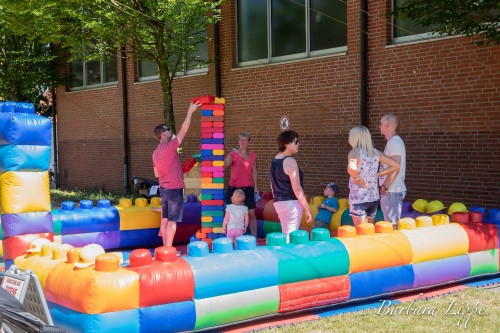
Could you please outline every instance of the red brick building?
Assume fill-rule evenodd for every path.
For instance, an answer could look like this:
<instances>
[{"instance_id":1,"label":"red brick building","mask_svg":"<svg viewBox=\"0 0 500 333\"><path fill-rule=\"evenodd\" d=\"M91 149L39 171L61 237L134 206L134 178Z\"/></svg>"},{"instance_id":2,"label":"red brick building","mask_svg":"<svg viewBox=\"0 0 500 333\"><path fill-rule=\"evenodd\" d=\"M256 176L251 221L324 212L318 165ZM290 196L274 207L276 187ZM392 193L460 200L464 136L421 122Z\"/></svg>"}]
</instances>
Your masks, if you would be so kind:
<instances>
[{"instance_id":1,"label":"red brick building","mask_svg":"<svg viewBox=\"0 0 500 333\"><path fill-rule=\"evenodd\" d=\"M355 2L335 6L329 1L302 1L306 7L293 5L286 1L226 1L218 28L219 66L212 61L207 70L177 78L174 83L174 108L178 128L183 121L190 99L195 96L219 94L226 99L225 129L227 151L237 144L237 134L244 130L252 133L251 145L258 155L259 189L269 190L268 166L277 149L275 140L280 131L280 119L286 115L291 129L300 133L300 151L297 159L305 174L305 192L310 195L321 195L321 182L334 181L339 183L342 197L348 196L347 154L350 148L347 142L349 128L363 122L372 132L376 147L383 151L385 140L378 131L380 116L391 111L400 118L399 132L407 146L407 201L419 198L443 201L446 206L457 201L470 205L500 208L500 46L476 47L467 38L415 35L411 27L399 22L394 23L383 14L391 7L391 1L368 1L366 20L366 57L363 57L362 21L359 4ZM71 64L70 70L73 74L82 69L87 83L76 88L62 87L57 88L58 136L58 153L61 187L101 188L118 191L124 189L124 180L134 176L153 177L151 154L157 144L152 134L154 126L163 122L160 80L143 79L147 68L132 59L126 59L124 76L119 61L114 74L106 76L106 67L101 67L101 80L95 84L91 64ZM200 118L195 116L183 145L183 156L187 157L200 152ZM214 42L208 43L208 58L213 60L216 54ZM123 129L127 118L128 140ZM273 13L267 5L273 2ZM299 22L288 22L296 16Z\"/></svg>"}]
</instances>

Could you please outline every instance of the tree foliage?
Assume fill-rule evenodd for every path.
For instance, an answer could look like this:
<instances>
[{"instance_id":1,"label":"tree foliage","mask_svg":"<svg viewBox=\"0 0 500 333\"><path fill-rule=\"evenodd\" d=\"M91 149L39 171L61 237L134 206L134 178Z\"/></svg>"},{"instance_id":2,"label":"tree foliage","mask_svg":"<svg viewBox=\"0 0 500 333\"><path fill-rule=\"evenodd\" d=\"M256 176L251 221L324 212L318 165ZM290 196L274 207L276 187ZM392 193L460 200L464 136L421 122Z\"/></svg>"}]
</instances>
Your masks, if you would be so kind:
<instances>
[{"instance_id":1,"label":"tree foliage","mask_svg":"<svg viewBox=\"0 0 500 333\"><path fill-rule=\"evenodd\" d=\"M207 40L207 28L221 19L219 7L223 1L187 0L15 0L0 0L0 12L16 19L9 24L15 31L55 44L70 51L70 59L99 60L112 54L116 54L119 47L126 44L132 46L134 59L150 60L157 64L163 93L164 115L165 121L171 128L175 128L172 97L172 84L175 77L187 66L192 66L202 61L195 56L199 46Z\"/></svg>"},{"instance_id":2,"label":"tree foliage","mask_svg":"<svg viewBox=\"0 0 500 333\"><path fill-rule=\"evenodd\" d=\"M38 112L43 113L47 111L47 96L43 96L46 90L54 86L56 79L56 58L53 54L50 44L42 43L36 40L31 40L25 35L16 34L9 30L7 25L3 23L0 15L0 96L3 100L19 102L29 102L35 105Z\"/></svg>"},{"instance_id":3,"label":"tree foliage","mask_svg":"<svg viewBox=\"0 0 500 333\"><path fill-rule=\"evenodd\" d=\"M496 0L408 0L402 1L400 6L390 13L399 17L413 19L417 23L424 26L433 26L433 30L437 33L452 35L464 35L470 38L475 36L479 36L480 40L474 42L479 45L495 45L500 43L500 1Z\"/></svg>"}]
</instances>

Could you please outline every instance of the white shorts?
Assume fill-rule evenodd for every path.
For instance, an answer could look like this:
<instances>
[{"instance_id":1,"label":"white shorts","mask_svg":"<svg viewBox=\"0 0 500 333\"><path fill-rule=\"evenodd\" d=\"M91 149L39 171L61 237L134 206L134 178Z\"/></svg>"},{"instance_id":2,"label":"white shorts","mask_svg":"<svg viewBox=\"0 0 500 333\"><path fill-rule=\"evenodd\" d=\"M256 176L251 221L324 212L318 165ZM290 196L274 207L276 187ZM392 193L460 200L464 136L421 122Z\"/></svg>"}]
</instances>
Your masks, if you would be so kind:
<instances>
[{"instance_id":1,"label":"white shorts","mask_svg":"<svg viewBox=\"0 0 500 333\"><path fill-rule=\"evenodd\" d=\"M303 208L297 200L289 200L283 201L274 202L274 206L280 220L282 228L282 233L287 235L287 239L289 238L288 235L292 232L299 229L302 217Z\"/></svg>"}]
</instances>

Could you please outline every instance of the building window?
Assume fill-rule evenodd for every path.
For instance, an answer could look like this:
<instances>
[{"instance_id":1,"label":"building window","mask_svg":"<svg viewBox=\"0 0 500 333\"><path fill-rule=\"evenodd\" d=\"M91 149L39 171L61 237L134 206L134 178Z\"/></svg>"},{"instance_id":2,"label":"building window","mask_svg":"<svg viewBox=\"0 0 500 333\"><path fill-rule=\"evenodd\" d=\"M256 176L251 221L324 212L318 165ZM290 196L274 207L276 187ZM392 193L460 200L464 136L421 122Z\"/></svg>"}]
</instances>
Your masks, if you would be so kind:
<instances>
[{"instance_id":1,"label":"building window","mask_svg":"<svg viewBox=\"0 0 500 333\"><path fill-rule=\"evenodd\" d=\"M80 89L93 88L116 84L118 80L117 69L117 60L116 55L112 55L107 61L84 61L80 58L69 63L70 85L70 89Z\"/></svg>"},{"instance_id":2,"label":"building window","mask_svg":"<svg viewBox=\"0 0 500 333\"><path fill-rule=\"evenodd\" d=\"M406 42L422 40L433 38L440 36L439 34L432 34L432 27L419 25L414 20L407 18L399 18L393 17L392 28L392 38L394 43ZM398 6L402 6L407 0L393 0L393 8L397 8Z\"/></svg>"},{"instance_id":3,"label":"building window","mask_svg":"<svg viewBox=\"0 0 500 333\"><path fill-rule=\"evenodd\" d=\"M303 58L318 55L344 52L347 48L347 6L345 1L314 0L237 0L237 16L238 62L240 66L266 64L275 61Z\"/></svg>"},{"instance_id":4,"label":"building window","mask_svg":"<svg viewBox=\"0 0 500 333\"><path fill-rule=\"evenodd\" d=\"M184 60L183 68L177 74L177 76L190 75L208 72L208 40L200 44L196 52L192 55L192 60L188 62ZM155 62L146 59L138 60L138 71L139 81L155 80L159 79L158 66ZM206 37L206 32L204 34Z\"/></svg>"}]
</instances>

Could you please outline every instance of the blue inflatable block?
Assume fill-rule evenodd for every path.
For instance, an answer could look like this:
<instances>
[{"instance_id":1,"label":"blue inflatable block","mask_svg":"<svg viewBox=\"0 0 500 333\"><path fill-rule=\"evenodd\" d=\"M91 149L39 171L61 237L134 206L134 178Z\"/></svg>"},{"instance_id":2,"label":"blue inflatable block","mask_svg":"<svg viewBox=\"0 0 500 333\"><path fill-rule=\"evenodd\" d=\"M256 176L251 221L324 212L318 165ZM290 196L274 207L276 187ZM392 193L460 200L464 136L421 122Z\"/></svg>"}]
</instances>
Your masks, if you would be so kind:
<instances>
[{"instance_id":1,"label":"blue inflatable block","mask_svg":"<svg viewBox=\"0 0 500 333\"><path fill-rule=\"evenodd\" d=\"M35 108L33 104L25 102L17 102L15 106L14 112L18 113L35 114Z\"/></svg>"},{"instance_id":2,"label":"blue inflatable block","mask_svg":"<svg viewBox=\"0 0 500 333\"><path fill-rule=\"evenodd\" d=\"M134 248L142 247L159 246L163 245L162 237L158 236L159 228L149 228L151 229L146 229L124 230L120 231L120 239L119 248L127 248L136 247Z\"/></svg>"},{"instance_id":3,"label":"blue inflatable block","mask_svg":"<svg viewBox=\"0 0 500 333\"><path fill-rule=\"evenodd\" d=\"M272 251L263 247L254 250L246 251L236 251L229 253L219 254L215 253L200 257L193 257L189 256L184 258L192 268L196 288L195 289L194 299L200 299L235 293L278 285L278 267L276 259Z\"/></svg>"},{"instance_id":4,"label":"blue inflatable block","mask_svg":"<svg viewBox=\"0 0 500 333\"><path fill-rule=\"evenodd\" d=\"M52 123L50 119L41 116L18 113L0 113L0 145L5 145L9 144L18 145L24 145L51 146L52 136Z\"/></svg>"},{"instance_id":5,"label":"blue inflatable block","mask_svg":"<svg viewBox=\"0 0 500 333\"><path fill-rule=\"evenodd\" d=\"M207 233L207 238L211 239L215 239L219 238L219 234L217 233L209 233L208 235Z\"/></svg>"},{"instance_id":6,"label":"blue inflatable block","mask_svg":"<svg viewBox=\"0 0 500 333\"><path fill-rule=\"evenodd\" d=\"M1 101L0 104L0 112L9 113L14 113L17 103L15 102L9 101L5 102Z\"/></svg>"},{"instance_id":7,"label":"blue inflatable block","mask_svg":"<svg viewBox=\"0 0 500 333\"><path fill-rule=\"evenodd\" d=\"M62 235L62 243L67 243L76 247L82 247L86 245L94 243L102 246L105 250L111 249L115 249L120 248L120 231L107 231L105 232L100 232L86 233L66 235Z\"/></svg>"},{"instance_id":8,"label":"blue inflatable block","mask_svg":"<svg viewBox=\"0 0 500 333\"><path fill-rule=\"evenodd\" d=\"M201 209L203 211L222 211L224 210L224 206L223 205L220 205L216 206L202 206Z\"/></svg>"},{"instance_id":9,"label":"blue inflatable block","mask_svg":"<svg viewBox=\"0 0 500 333\"><path fill-rule=\"evenodd\" d=\"M222 138L218 139L210 138L202 138L201 141L202 144L224 144L224 139Z\"/></svg>"},{"instance_id":10,"label":"blue inflatable block","mask_svg":"<svg viewBox=\"0 0 500 333\"><path fill-rule=\"evenodd\" d=\"M21 145L5 145L0 147L0 172L13 171L47 171L50 165L51 147L49 146Z\"/></svg>"},{"instance_id":11,"label":"blue inflatable block","mask_svg":"<svg viewBox=\"0 0 500 333\"><path fill-rule=\"evenodd\" d=\"M213 110L201 110L201 116L213 116Z\"/></svg>"},{"instance_id":12,"label":"blue inflatable block","mask_svg":"<svg viewBox=\"0 0 500 333\"><path fill-rule=\"evenodd\" d=\"M220 161L224 160L224 156L222 155L202 155L202 161Z\"/></svg>"},{"instance_id":13,"label":"blue inflatable block","mask_svg":"<svg viewBox=\"0 0 500 333\"><path fill-rule=\"evenodd\" d=\"M204 156L212 156L213 154L213 150L202 150L201 149L202 159L204 159Z\"/></svg>"},{"instance_id":14,"label":"blue inflatable block","mask_svg":"<svg viewBox=\"0 0 500 333\"><path fill-rule=\"evenodd\" d=\"M186 301L141 308L139 309L141 321L140 332L143 333L171 333L189 331L194 330L196 319L196 314L194 301Z\"/></svg>"},{"instance_id":15,"label":"blue inflatable block","mask_svg":"<svg viewBox=\"0 0 500 333\"><path fill-rule=\"evenodd\" d=\"M216 195L220 194L224 196L224 190L222 189L201 189L201 194L209 194Z\"/></svg>"},{"instance_id":16,"label":"blue inflatable block","mask_svg":"<svg viewBox=\"0 0 500 333\"><path fill-rule=\"evenodd\" d=\"M223 194L212 194L212 200L225 200L225 195Z\"/></svg>"},{"instance_id":17,"label":"blue inflatable block","mask_svg":"<svg viewBox=\"0 0 500 333\"><path fill-rule=\"evenodd\" d=\"M212 222L223 222L224 218L224 216L212 216Z\"/></svg>"},{"instance_id":18,"label":"blue inflatable block","mask_svg":"<svg viewBox=\"0 0 500 333\"><path fill-rule=\"evenodd\" d=\"M7 214L1 215L2 229L3 236L8 237L27 234L48 233L53 233L53 221L51 212L29 212L27 213Z\"/></svg>"},{"instance_id":19,"label":"blue inflatable block","mask_svg":"<svg viewBox=\"0 0 500 333\"><path fill-rule=\"evenodd\" d=\"M442 283L464 279L469 277L469 273L471 268L471 264L468 255L461 255L459 256L429 261L413 264L414 278L414 283L413 287L416 288L435 285Z\"/></svg>"},{"instance_id":20,"label":"blue inflatable block","mask_svg":"<svg viewBox=\"0 0 500 333\"><path fill-rule=\"evenodd\" d=\"M354 273L349 275L351 286L350 300L369 297L378 295L382 295L393 292L405 290L413 288L414 282L414 274L412 265L406 265L402 266L392 267L364 272Z\"/></svg>"},{"instance_id":21,"label":"blue inflatable block","mask_svg":"<svg viewBox=\"0 0 500 333\"><path fill-rule=\"evenodd\" d=\"M65 329L69 332L82 332L91 333L114 332L140 332L140 320L139 309L135 309L113 312L109 312L98 314L87 314L79 312L51 302L47 302L48 307L55 326Z\"/></svg>"},{"instance_id":22,"label":"blue inflatable block","mask_svg":"<svg viewBox=\"0 0 500 333\"><path fill-rule=\"evenodd\" d=\"M88 209L83 209L79 208L72 210L60 210L60 214L58 217L61 221L61 235L77 234L110 231L120 231L120 221L119 212L115 206L108 208L101 208L95 207Z\"/></svg>"}]
</instances>

